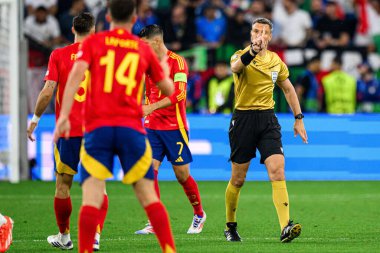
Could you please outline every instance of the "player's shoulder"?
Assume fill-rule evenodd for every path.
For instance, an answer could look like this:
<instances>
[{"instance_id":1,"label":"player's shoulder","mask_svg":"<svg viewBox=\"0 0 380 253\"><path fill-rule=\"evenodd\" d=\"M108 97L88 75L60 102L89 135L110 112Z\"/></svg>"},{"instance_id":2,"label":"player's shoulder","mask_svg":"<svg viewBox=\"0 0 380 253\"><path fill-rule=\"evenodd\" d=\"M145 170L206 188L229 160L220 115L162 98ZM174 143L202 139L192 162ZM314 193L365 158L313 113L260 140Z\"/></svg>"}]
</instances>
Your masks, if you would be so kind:
<instances>
[{"instance_id":1,"label":"player's shoulder","mask_svg":"<svg viewBox=\"0 0 380 253\"><path fill-rule=\"evenodd\" d=\"M267 51L268 56L267 59L268 59L272 62L280 63L284 63L283 62L279 55L275 52L268 50Z\"/></svg>"},{"instance_id":2,"label":"player's shoulder","mask_svg":"<svg viewBox=\"0 0 380 253\"><path fill-rule=\"evenodd\" d=\"M245 47L247 48L241 49L237 51L232 55L230 59L231 61L232 62L238 59L239 57L250 49L250 46Z\"/></svg>"},{"instance_id":3,"label":"player's shoulder","mask_svg":"<svg viewBox=\"0 0 380 253\"><path fill-rule=\"evenodd\" d=\"M51 53L51 57L55 57L61 54L62 54L67 46L63 46L65 47L62 47L54 49Z\"/></svg>"},{"instance_id":4,"label":"player's shoulder","mask_svg":"<svg viewBox=\"0 0 380 253\"><path fill-rule=\"evenodd\" d=\"M174 64L178 66L179 70L185 70L187 68L187 64L185 58L176 53L172 51L168 51L168 56L170 61Z\"/></svg>"},{"instance_id":5,"label":"player's shoulder","mask_svg":"<svg viewBox=\"0 0 380 253\"><path fill-rule=\"evenodd\" d=\"M185 60L183 59L185 58L180 55L174 52L169 50L168 52L168 56L174 59L180 59Z\"/></svg>"}]
</instances>

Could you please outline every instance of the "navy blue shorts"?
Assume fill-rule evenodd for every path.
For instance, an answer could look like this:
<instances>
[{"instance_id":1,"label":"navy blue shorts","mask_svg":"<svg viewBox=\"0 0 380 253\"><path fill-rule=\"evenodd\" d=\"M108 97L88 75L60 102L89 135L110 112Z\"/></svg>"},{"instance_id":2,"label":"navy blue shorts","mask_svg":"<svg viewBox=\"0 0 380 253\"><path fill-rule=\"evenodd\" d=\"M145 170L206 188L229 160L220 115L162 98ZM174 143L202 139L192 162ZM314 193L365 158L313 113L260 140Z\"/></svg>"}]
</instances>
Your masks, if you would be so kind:
<instances>
[{"instance_id":1,"label":"navy blue shorts","mask_svg":"<svg viewBox=\"0 0 380 253\"><path fill-rule=\"evenodd\" d=\"M90 175L98 179L103 180L113 177L113 165L114 157L116 154L119 158L124 174L122 182L127 184L131 184L136 182L142 178L152 179L153 181L154 176L152 164L152 150L148 140L145 135L133 129L125 127L100 127L84 135L84 142L81 149L81 164L80 168L81 172L81 183L83 183Z\"/></svg>"},{"instance_id":2,"label":"navy blue shorts","mask_svg":"<svg viewBox=\"0 0 380 253\"><path fill-rule=\"evenodd\" d=\"M193 161L191 153L188 144L188 132L185 130L156 130L146 129L148 134L148 138L153 150L153 158L161 162L162 162L165 156L167 157L168 161L175 165L184 165L189 163Z\"/></svg>"},{"instance_id":3,"label":"navy blue shorts","mask_svg":"<svg viewBox=\"0 0 380 253\"><path fill-rule=\"evenodd\" d=\"M78 165L80 161L80 149L82 141L82 137L71 137L67 140L64 138L59 138L57 142L54 147L54 165L56 173L61 174L75 175L78 171Z\"/></svg>"}]
</instances>

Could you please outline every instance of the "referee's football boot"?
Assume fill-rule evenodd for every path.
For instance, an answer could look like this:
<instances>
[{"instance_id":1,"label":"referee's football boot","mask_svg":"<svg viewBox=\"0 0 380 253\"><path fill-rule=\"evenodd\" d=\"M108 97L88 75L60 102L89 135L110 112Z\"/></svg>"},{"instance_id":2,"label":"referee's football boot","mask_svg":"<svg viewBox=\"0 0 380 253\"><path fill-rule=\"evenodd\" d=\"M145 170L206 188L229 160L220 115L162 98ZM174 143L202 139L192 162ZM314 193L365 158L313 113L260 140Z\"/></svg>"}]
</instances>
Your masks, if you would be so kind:
<instances>
[{"instance_id":1,"label":"referee's football boot","mask_svg":"<svg viewBox=\"0 0 380 253\"><path fill-rule=\"evenodd\" d=\"M301 233L301 225L297 223L293 223L293 221L289 221L288 225L283 228L280 238L281 242L285 243L290 242L294 239L298 237Z\"/></svg>"},{"instance_id":2,"label":"referee's football boot","mask_svg":"<svg viewBox=\"0 0 380 253\"><path fill-rule=\"evenodd\" d=\"M238 242L242 241L242 240L237 230L237 223L235 222L229 222L227 223L226 224L227 228L228 229L224 230L224 234L226 238L227 241L232 242Z\"/></svg>"}]
</instances>

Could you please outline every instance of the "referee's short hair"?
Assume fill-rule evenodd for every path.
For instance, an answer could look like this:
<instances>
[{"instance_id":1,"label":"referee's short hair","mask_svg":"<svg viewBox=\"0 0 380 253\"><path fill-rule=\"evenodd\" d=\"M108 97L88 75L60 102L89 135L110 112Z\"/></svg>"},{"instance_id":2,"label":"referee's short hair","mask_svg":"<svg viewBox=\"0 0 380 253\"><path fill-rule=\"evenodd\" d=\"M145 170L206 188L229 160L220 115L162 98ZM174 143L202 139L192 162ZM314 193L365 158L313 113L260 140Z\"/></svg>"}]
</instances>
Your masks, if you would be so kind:
<instances>
[{"instance_id":1,"label":"referee's short hair","mask_svg":"<svg viewBox=\"0 0 380 253\"><path fill-rule=\"evenodd\" d=\"M257 23L262 24L270 25L269 26L272 33L273 30L273 24L269 19L265 18L261 18L263 17L259 18L258 18L252 21L252 26Z\"/></svg>"}]
</instances>

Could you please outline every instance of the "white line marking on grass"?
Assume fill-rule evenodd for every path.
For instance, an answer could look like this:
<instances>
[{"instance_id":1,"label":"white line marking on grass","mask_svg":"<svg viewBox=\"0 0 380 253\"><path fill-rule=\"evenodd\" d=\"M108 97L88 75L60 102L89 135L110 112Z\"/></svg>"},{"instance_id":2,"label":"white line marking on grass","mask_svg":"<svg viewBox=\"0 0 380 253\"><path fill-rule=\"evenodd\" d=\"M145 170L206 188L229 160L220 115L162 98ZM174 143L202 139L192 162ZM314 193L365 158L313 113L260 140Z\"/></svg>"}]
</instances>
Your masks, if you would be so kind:
<instances>
[{"instance_id":1,"label":"white line marking on grass","mask_svg":"<svg viewBox=\"0 0 380 253\"><path fill-rule=\"evenodd\" d=\"M140 241L144 238L145 239L155 239L154 235L150 236L132 235L129 237L107 238L102 238L101 241ZM324 241L333 242L350 241L354 239L352 238L328 238L330 239L325 238L303 237L297 239L297 240L310 241ZM178 241L225 241L225 238L221 237L215 238L190 237L189 237L180 237L182 238L177 238ZM272 238L243 238L244 241L278 241L278 237L274 237ZM35 243L44 242L48 242L45 240L39 239L36 239L32 240L13 240L14 243L24 243L37 242Z\"/></svg>"}]
</instances>

